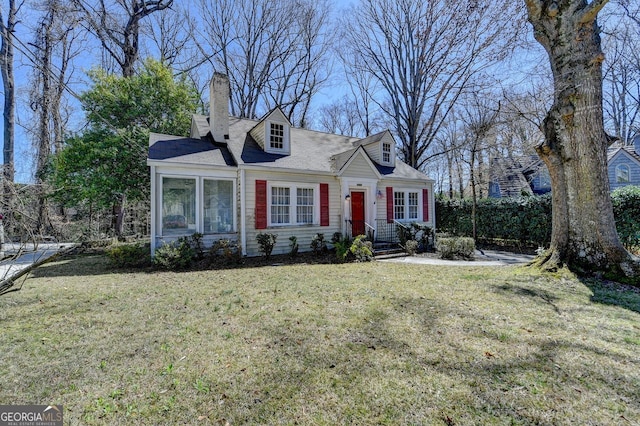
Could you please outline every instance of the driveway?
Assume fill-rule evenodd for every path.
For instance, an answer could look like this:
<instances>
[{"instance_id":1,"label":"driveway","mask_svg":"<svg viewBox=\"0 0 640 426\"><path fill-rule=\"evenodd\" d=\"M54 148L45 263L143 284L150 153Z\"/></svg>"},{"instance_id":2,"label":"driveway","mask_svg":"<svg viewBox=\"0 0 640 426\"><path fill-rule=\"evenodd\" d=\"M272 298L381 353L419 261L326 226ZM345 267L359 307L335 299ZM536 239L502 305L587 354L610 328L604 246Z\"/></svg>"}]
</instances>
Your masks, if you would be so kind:
<instances>
[{"instance_id":1,"label":"driveway","mask_svg":"<svg viewBox=\"0 0 640 426\"><path fill-rule=\"evenodd\" d=\"M497 266L518 265L527 264L535 258L535 255L531 255L507 252L503 251L483 250L484 251L476 250L475 260L447 260L434 257L417 255L413 256L391 257L383 259L377 259L378 261L389 262L394 262L415 264L436 265L463 266Z\"/></svg>"},{"instance_id":2,"label":"driveway","mask_svg":"<svg viewBox=\"0 0 640 426\"><path fill-rule=\"evenodd\" d=\"M5 243L3 247L5 258L0 261L0 282L15 279L23 275L34 267L39 265L50 259L53 256L71 249L78 244L72 243L39 243L34 245L33 243Z\"/></svg>"}]
</instances>

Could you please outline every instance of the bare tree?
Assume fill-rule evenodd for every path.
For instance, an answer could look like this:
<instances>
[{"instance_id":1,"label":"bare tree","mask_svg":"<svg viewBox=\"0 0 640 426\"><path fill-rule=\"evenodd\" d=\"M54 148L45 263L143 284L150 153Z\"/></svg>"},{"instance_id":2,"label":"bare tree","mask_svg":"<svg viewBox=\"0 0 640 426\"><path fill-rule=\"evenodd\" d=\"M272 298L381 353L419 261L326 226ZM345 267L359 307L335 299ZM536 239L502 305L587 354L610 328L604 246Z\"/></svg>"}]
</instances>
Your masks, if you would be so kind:
<instances>
[{"instance_id":1,"label":"bare tree","mask_svg":"<svg viewBox=\"0 0 640 426\"><path fill-rule=\"evenodd\" d=\"M99 0L95 2L90 2L86 0L73 0L74 4L82 14L88 30L95 34L104 49L113 60L121 67L122 75L127 78L133 75L136 62L139 58L141 21L146 17L156 12L169 8L174 0Z\"/></svg>"},{"instance_id":2,"label":"bare tree","mask_svg":"<svg viewBox=\"0 0 640 426\"><path fill-rule=\"evenodd\" d=\"M360 124L356 103L346 96L345 96L321 107L319 111L318 123L321 130L331 133L352 136L363 136L363 130Z\"/></svg>"},{"instance_id":3,"label":"bare tree","mask_svg":"<svg viewBox=\"0 0 640 426\"><path fill-rule=\"evenodd\" d=\"M510 45L509 31L517 32L509 26L518 21L496 24L496 16L518 16L515 9L519 6L511 2L438 0L430 2L411 0L365 0L343 20L345 47L354 61L348 65L365 70L376 79L381 89L375 103L394 121L393 130L398 138L401 158L413 167L422 168L429 159L431 147L458 99L469 87L473 77L507 54L506 46Z\"/></svg>"},{"instance_id":4,"label":"bare tree","mask_svg":"<svg viewBox=\"0 0 640 426\"><path fill-rule=\"evenodd\" d=\"M69 76L67 75L71 60L80 53L72 47L76 35L74 29L77 23L72 12L68 9L67 5L59 0L46 0L39 5L43 10L43 15L37 24L35 41L31 45L34 57L32 81L30 95L30 104L35 116L36 130L32 135L36 154L35 175L38 202L36 226L36 233L43 233L49 224L46 194L43 186L51 154L62 149L65 128L68 117L64 116L62 102Z\"/></svg>"},{"instance_id":5,"label":"bare tree","mask_svg":"<svg viewBox=\"0 0 640 426\"><path fill-rule=\"evenodd\" d=\"M150 44L152 45L148 56L159 56L159 60L175 69L187 68L191 66L191 58L195 56L196 50L191 47L191 24L183 10L175 10L167 8L151 15L148 20L144 22L143 26L145 33L149 35Z\"/></svg>"},{"instance_id":6,"label":"bare tree","mask_svg":"<svg viewBox=\"0 0 640 426\"><path fill-rule=\"evenodd\" d=\"M466 101L459 116L464 126L465 151L469 154L467 158L463 157L469 169L469 177L472 194L472 238L477 239L476 226L476 215L478 195L478 188L480 188L480 198L482 198L482 185L487 184L482 179L485 152L495 145L495 128L498 123L500 110L500 104L494 106L486 94L472 93Z\"/></svg>"},{"instance_id":7,"label":"bare tree","mask_svg":"<svg viewBox=\"0 0 640 426\"><path fill-rule=\"evenodd\" d=\"M307 125L310 101L328 77L327 56L329 39L328 26L329 7L326 0L316 1L304 0L293 2L286 0L202 0L199 11L203 21L203 34L195 34L201 55L209 58L215 69L228 75L231 83L231 114L242 117L256 118L275 106L280 106L291 121L299 125Z\"/></svg>"},{"instance_id":8,"label":"bare tree","mask_svg":"<svg viewBox=\"0 0 640 426\"><path fill-rule=\"evenodd\" d=\"M554 102L543 123L545 142L535 148L549 169L552 187L552 232L550 249L538 261L539 266L552 270L563 265L590 271L607 271L620 277L635 280L640 276L640 261L624 249L617 235L610 196L607 169L607 148L609 140L604 129L602 105L602 64L604 57L601 48L597 16L608 0L568 0L562 1L526 0L529 20L533 26L535 38L547 51L554 79Z\"/></svg>"},{"instance_id":9,"label":"bare tree","mask_svg":"<svg viewBox=\"0 0 640 426\"><path fill-rule=\"evenodd\" d=\"M6 181L10 182L14 182L14 153L15 131L15 114L16 102L15 98L14 61L14 34L18 21L17 17L20 9L24 2L17 2L14 0L9 0L6 18L4 8L0 6L0 34L1 38L0 53L0 69L3 81L4 99L3 119L4 121L4 142L3 151L4 171L3 176Z\"/></svg>"},{"instance_id":10,"label":"bare tree","mask_svg":"<svg viewBox=\"0 0 640 426\"><path fill-rule=\"evenodd\" d=\"M625 144L630 144L634 136L640 129L640 24L635 24L633 12L627 7L627 14L616 13L606 23L611 23L612 29L606 32L603 44L603 49L607 55L604 64L604 101L605 123L615 136L619 138ZM640 17L639 7L634 12Z\"/></svg>"},{"instance_id":11,"label":"bare tree","mask_svg":"<svg viewBox=\"0 0 640 426\"><path fill-rule=\"evenodd\" d=\"M13 198L12 190L15 174L14 154L15 134L15 112L16 106L14 68L14 34L18 21L18 13L24 2L17 2L13 0L9 0L6 18L4 8L0 5L0 35L1 39L0 50L0 71L3 82L4 98L3 121L4 128L3 133L4 138L3 149L3 183L2 187L3 193L2 201L3 205L0 211L0 221L11 222ZM3 222L0 234L0 250L4 240L5 226Z\"/></svg>"}]
</instances>

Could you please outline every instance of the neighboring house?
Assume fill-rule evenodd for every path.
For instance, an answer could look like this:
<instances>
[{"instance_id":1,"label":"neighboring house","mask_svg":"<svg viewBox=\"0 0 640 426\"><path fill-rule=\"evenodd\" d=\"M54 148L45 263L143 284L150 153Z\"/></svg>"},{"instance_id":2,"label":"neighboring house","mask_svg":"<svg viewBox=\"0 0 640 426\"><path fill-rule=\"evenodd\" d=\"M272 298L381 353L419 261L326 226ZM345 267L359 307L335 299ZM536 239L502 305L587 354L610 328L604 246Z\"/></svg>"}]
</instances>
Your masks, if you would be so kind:
<instances>
[{"instance_id":1,"label":"neighboring house","mask_svg":"<svg viewBox=\"0 0 640 426\"><path fill-rule=\"evenodd\" d=\"M607 153L608 163L608 171L610 186L612 191L620 187L630 185L640 185L640 134L633 139L633 144L624 146L620 143L615 143L610 146Z\"/></svg>"},{"instance_id":2,"label":"neighboring house","mask_svg":"<svg viewBox=\"0 0 640 426\"><path fill-rule=\"evenodd\" d=\"M289 252L289 236L296 236L301 250L308 250L314 234L323 233L328 242L336 231L351 236L366 234L380 240L395 236L397 224L416 222L435 226L433 180L397 159L393 136L387 131L362 139L302 129L293 127L278 107L258 121L229 117L229 83L226 76L216 72L210 86L210 117L193 115L190 138L151 133L147 164L151 167L151 202L152 251L163 243L198 232L203 234L207 245L219 239L237 240L246 256L260 255L255 235L264 231L279 235L273 254Z\"/></svg>"},{"instance_id":3,"label":"neighboring house","mask_svg":"<svg viewBox=\"0 0 640 426\"><path fill-rule=\"evenodd\" d=\"M489 188L489 197L509 197L522 195L541 194L552 191L549 173L543 162L536 155L517 158L496 158L491 160L491 172ZM619 142L614 142L608 149L607 157L608 163L608 175L611 191L623 186L632 185L640 185L640 135L635 137L632 145L624 145Z\"/></svg>"},{"instance_id":4,"label":"neighboring house","mask_svg":"<svg viewBox=\"0 0 640 426\"><path fill-rule=\"evenodd\" d=\"M523 195L543 194L551 191L551 183L548 171L541 160L536 156L527 156L515 158L495 158L490 161L490 170L489 197L497 198L504 197L515 197Z\"/></svg>"}]
</instances>

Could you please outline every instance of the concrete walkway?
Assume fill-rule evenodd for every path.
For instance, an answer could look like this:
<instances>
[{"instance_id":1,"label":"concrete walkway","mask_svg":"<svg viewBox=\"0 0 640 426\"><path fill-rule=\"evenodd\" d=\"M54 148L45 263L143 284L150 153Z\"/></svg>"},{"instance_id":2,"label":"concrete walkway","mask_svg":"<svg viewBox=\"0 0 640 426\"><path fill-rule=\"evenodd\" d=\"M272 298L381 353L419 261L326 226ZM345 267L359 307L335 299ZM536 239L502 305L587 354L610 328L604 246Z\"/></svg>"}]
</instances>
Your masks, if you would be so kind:
<instances>
[{"instance_id":1,"label":"concrete walkway","mask_svg":"<svg viewBox=\"0 0 640 426\"><path fill-rule=\"evenodd\" d=\"M3 246L5 256L4 260L0 261L0 282L2 282L15 279L25 274L35 267L40 265L48 260L54 255L65 252L75 247L78 244L72 243L39 243L35 245L32 243L5 243Z\"/></svg>"},{"instance_id":2,"label":"concrete walkway","mask_svg":"<svg viewBox=\"0 0 640 426\"><path fill-rule=\"evenodd\" d=\"M475 260L446 260L435 257L423 256L419 255L413 256L406 256L382 259L377 259L378 261L389 262L395 262L415 264L436 265L463 266L496 266L517 265L526 264L535 258L535 255L520 254L501 251L483 250L482 252L476 249Z\"/></svg>"}]
</instances>

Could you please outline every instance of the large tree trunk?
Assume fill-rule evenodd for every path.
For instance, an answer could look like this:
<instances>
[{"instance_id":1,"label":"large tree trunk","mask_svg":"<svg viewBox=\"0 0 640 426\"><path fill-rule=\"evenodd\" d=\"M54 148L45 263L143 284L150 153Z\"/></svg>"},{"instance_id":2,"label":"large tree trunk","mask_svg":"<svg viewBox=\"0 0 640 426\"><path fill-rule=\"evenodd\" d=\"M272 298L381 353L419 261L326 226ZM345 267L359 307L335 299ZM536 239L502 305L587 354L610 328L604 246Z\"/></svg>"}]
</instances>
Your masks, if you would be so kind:
<instances>
[{"instance_id":1,"label":"large tree trunk","mask_svg":"<svg viewBox=\"0 0 640 426\"><path fill-rule=\"evenodd\" d=\"M607 156L608 138L604 131L602 105L602 63L604 56L601 50L596 15L608 0L563 0L558 2L546 0L526 0L530 21L533 25L535 37L544 47L548 53L554 78L554 102L545 119L543 126L545 141L535 149L548 167L552 181L553 225L550 250L537 263L550 270L563 265L582 271L602 271L637 280L640 275L640 263L624 249L617 236L611 201L607 170Z\"/></svg>"}]
</instances>

